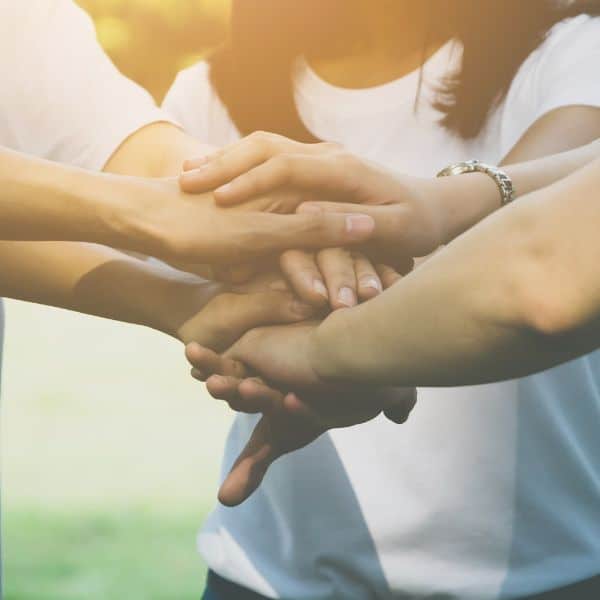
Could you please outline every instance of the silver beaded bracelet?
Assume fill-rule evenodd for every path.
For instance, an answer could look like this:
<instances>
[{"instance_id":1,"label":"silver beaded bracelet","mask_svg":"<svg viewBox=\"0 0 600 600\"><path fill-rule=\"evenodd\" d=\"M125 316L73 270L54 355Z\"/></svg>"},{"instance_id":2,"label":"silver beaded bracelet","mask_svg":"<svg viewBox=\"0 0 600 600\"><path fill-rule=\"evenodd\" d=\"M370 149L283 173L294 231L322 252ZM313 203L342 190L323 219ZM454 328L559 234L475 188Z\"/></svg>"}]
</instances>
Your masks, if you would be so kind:
<instances>
[{"instance_id":1,"label":"silver beaded bracelet","mask_svg":"<svg viewBox=\"0 0 600 600\"><path fill-rule=\"evenodd\" d=\"M511 179L506 172L494 166L483 163L477 160L466 161L455 163L445 168L437 174L437 177L442 177L458 175L478 172L486 174L492 178L496 184L500 192L501 198L501 205L504 206L514 200L516 196L515 188Z\"/></svg>"}]
</instances>

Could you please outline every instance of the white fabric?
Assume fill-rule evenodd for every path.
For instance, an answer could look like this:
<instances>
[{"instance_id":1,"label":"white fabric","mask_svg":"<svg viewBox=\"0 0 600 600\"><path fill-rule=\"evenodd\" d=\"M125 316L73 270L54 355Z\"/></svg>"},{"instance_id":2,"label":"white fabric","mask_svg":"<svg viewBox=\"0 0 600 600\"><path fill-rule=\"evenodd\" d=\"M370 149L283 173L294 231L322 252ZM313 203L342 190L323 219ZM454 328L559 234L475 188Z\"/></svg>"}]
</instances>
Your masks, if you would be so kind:
<instances>
[{"instance_id":1,"label":"white fabric","mask_svg":"<svg viewBox=\"0 0 600 600\"><path fill-rule=\"evenodd\" d=\"M43 158L94 170L102 169L112 154L131 134L150 123L169 120L145 90L126 78L115 68L98 43L92 21L72 0L0 0L0 145ZM0 366L3 329L0 325ZM3 309L0 302L1 322L3 326Z\"/></svg>"},{"instance_id":2,"label":"white fabric","mask_svg":"<svg viewBox=\"0 0 600 600\"><path fill-rule=\"evenodd\" d=\"M109 59L97 41L93 23L87 14L71 0L0 0L0 75L2 79L0 90L0 145L52 160L91 169L101 169L120 144L130 135L145 125L167 119L145 90L122 75Z\"/></svg>"},{"instance_id":3,"label":"white fabric","mask_svg":"<svg viewBox=\"0 0 600 600\"><path fill-rule=\"evenodd\" d=\"M452 389L420 389L419 402L407 424L400 427L382 418L358 427L331 432L307 448L279 460L254 497L237 509L216 508L199 536L199 547L210 567L223 576L266 595L288 599L451 598L479 600L519 597L591 577L600 571L600 354L596 353L534 377L492 385ZM427 101L414 110L418 73L369 90L344 90L326 84L301 61L296 76L296 99L303 121L318 138L344 143L349 150L406 173L429 176L452 161L474 157L497 164L536 120L552 109L567 105L600 106L600 20L582 16L557 25L545 43L529 57L518 73L507 96L478 138L465 143L439 126L439 116ZM218 147L236 140L240 136L210 84L207 65L202 63L180 73L164 105L191 134ZM459 55L451 43L438 52L425 67L424 100L432 97L433 85ZM227 441L225 472L247 440L257 418L239 415Z\"/></svg>"}]
</instances>

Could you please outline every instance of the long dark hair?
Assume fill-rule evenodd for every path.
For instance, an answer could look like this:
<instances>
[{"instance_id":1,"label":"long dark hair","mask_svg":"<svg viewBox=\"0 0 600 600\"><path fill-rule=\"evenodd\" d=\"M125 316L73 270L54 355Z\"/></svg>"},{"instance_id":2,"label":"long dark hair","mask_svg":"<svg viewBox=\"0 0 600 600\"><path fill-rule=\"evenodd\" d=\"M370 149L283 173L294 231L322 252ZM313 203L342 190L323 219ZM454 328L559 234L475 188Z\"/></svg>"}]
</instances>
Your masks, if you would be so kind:
<instances>
[{"instance_id":1,"label":"long dark hair","mask_svg":"<svg viewBox=\"0 0 600 600\"><path fill-rule=\"evenodd\" d=\"M232 0L230 38L210 59L212 83L240 131L244 135L260 129L282 134L300 141L317 141L303 123L296 107L292 79L292 70L295 59L301 55L320 56L335 52L339 41L356 34L356 24L349 0ZM599 13L598 0L571 1L547 0L418 0L426 3L431 18L430 35L434 36L436 28L443 26L449 35L460 42L463 49L462 62L457 72L448 73L441 85L436 106L441 112L443 126L467 139L479 133L492 109L505 95L517 71L529 54L540 45L553 25L566 18L584 12Z\"/></svg>"}]
</instances>

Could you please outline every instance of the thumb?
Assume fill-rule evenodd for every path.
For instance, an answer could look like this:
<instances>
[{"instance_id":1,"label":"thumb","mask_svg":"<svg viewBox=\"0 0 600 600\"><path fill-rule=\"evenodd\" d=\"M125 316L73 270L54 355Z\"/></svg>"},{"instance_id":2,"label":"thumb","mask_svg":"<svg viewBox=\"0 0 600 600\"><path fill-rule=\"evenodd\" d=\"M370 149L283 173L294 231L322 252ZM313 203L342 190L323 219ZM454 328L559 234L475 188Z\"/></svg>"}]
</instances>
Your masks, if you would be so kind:
<instances>
[{"instance_id":1,"label":"thumb","mask_svg":"<svg viewBox=\"0 0 600 600\"><path fill-rule=\"evenodd\" d=\"M249 230L252 238L251 243L245 244L245 248L250 252L258 255L295 248L326 248L362 244L369 240L375 229L375 223L373 218L365 214L354 212L349 214L333 213L312 213L288 215L282 215L262 213L258 214L245 213L242 217L249 220ZM241 218L243 213L238 213Z\"/></svg>"},{"instance_id":2,"label":"thumb","mask_svg":"<svg viewBox=\"0 0 600 600\"><path fill-rule=\"evenodd\" d=\"M220 488L218 498L221 503L227 506L237 506L247 499L260 485L270 465L278 458L279 454L276 450L276 446L270 421L268 417L263 416L256 426L247 444L235 462Z\"/></svg>"}]
</instances>

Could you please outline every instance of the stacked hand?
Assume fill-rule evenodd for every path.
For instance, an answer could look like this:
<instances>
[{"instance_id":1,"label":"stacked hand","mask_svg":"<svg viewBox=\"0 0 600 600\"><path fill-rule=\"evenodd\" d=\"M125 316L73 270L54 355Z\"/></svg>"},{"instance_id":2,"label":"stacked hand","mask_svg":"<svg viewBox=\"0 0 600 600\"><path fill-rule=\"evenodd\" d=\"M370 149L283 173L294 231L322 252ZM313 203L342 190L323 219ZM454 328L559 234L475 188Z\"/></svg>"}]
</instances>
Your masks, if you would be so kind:
<instances>
[{"instance_id":1,"label":"stacked hand","mask_svg":"<svg viewBox=\"0 0 600 600\"><path fill-rule=\"evenodd\" d=\"M332 308L353 306L358 299L366 300L397 280L400 275L389 264L404 272L412 266L412 257L429 254L445 241L444 223L440 221L434 184L428 180L396 176L375 165L359 160L333 144L300 144L275 135L259 133L210 156L188 163L180 181L183 191L195 193L216 188L214 195L216 203L232 212L259 211L321 215L366 214L374 220L375 228L367 240L352 250L285 251L281 258L281 267L288 280L305 301L316 304L314 291L325 284ZM250 331L222 355L195 342L187 346L187 357L193 367L192 376L207 383L208 390L214 397L225 400L236 411L263 414L247 445L221 488L220 499L227 504L238 504L256 489L271 463L280 456L308 444L328 429L353 425L372 419L382 412L397 423L405 421L416 400L415 390L375 389L352 385L333 385L321 380L311 361L311 341L316 325L306 323L284 327L266 327ZM352 302L339 302L339 292L346 287L355 292ZM371 294L361 282L373 281L373 276L380 277Z\"/></svg>"},{"instance_id":2,"label":"stacked hand","mask_svg":"<svg viewBox=\"0 0 600 600\"><path fill-rule=\"evenodd\" d=\"M192 367L192 374L196 379L207 382L207 388L213 397L226 401L233 410L249 413L262 413L262 417L221 488L219 498L225 505L237 505L246 499L259 485L272 462L283 455L307 445L329 429L352 426L371 420L383 411L399 423L406 420L416 401L416 393L413 389L376 388L353 385L331 385L321 380L311 362L310 344L315 324L302 323L292 326L254 329L246 334L224 354L220 355L196 343L189 344L185 350ZM258 372L262 377L251 377ZM292 389L296 392L279 391Z\"/></svg>"},{"instance_id":3,"label":"stacked hand","mask_svg":"<svg viewBox=\"0 0 600 600\"><path fill-rule=\"evenodd\" d=\"M428 255L446 241L445 226L439 204L440 181L396 175L371 162L359 159L336 144L327 143L307 144L296 142L275 134L259 132L211 155L187 162L179 183L184 191L194 193L213 189L217 205L241 209L282 213L319 214L363 214L371 216L375 223L375 229L363 248L374 260L401 267L405 266L408 258Z\"/></svg>"}]
</instances>

